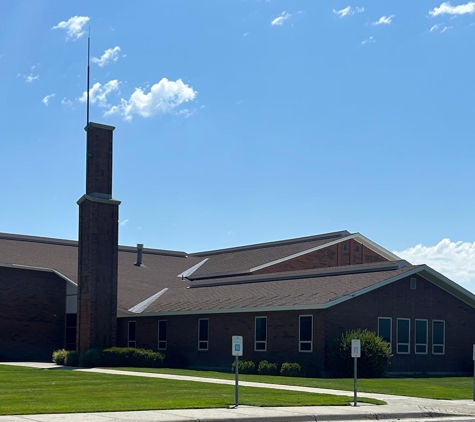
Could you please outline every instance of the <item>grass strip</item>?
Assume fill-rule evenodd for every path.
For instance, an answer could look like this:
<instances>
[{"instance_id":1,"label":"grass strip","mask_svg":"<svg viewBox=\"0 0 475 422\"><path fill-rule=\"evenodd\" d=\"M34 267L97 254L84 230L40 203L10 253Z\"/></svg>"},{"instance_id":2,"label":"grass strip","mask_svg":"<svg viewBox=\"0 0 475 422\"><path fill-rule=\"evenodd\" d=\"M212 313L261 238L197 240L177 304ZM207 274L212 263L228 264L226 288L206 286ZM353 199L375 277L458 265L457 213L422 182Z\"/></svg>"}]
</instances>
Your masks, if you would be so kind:
<instances>
[{"instance_id":1,"label":"grass strip","mask_svg":"<svg viewBox=\"0 0 475 422\"><path fill-rule=\"evenodd\" d=\"M414 378L391 378L369 379L358 379L358 391L363 392L435 399L456 400L471 399L473 394L473 378L467 377L437 377L425 378L418 377ZM240 374L239 379L245 381L322 388L349 391L353 391L353 379L307 378L257 375ZM234 379L234 374L223 372L160 368L156 369L140 368L114 368L132 371L149 372L168 374L194 376L208 378L226 379L230 380Z\"/></svg>"},{"instance_id":2,"label":"grass strip","mask_svg":"<svg viewBox=\"0 0 475 422\"><path fill-rule=\"evenodd\" d=\"M200 408L224 408L234 403L234 386L170 380L80 372L60 369L49 370L0 365L0 415L27 414L95 412L154 410ZM254 406L297 406L350 405L351 397L327 395L245 387L240 387L240 404ZM367 399L366 403L383 404L383 402Z\"/></svg>"}]
</instances>

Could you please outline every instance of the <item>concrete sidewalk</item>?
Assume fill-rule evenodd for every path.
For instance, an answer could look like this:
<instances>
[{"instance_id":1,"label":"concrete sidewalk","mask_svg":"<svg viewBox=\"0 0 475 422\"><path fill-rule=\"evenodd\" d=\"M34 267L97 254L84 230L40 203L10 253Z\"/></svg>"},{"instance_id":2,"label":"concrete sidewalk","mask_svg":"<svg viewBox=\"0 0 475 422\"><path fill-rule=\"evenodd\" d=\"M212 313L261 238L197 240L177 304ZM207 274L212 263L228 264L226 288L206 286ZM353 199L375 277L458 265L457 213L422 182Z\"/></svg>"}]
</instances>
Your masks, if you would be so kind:
<instances>
[{"instance_id":1,"label":"concrete sidewalk","mask_svg":"<svg viewBox=\"0 0 475 422\"><path fill-rule=\"evenodd\" d=\"M180 422L231 421L242 422L293 421L297 422L316 421L379 420L415 420L447 418L454 420L463 417L475 420L475 403L471 400L460 400L456 401L423 399L401 396L397 396L367 393L359 393L358 397L369 397L386 401L389 404L380 406L363 404L357 407L347 406L281 407L260 407L240 406L236 409L197 409L154 411L115 412L45 415L0 416L0 422L16 422L35 421L42 422L67 420L71 422L99 421L104 422L120 421L137 422L141 421L148 422L154 421L161 422ZM93 368L85 369L59 367L54 364L30 363L4 363L5 364L57 370L68 369L77 371L103 373L125 376L133 376L153 378L161 378L220 384L234 385L234 381L217 379L126 371ZM352 396L352 392L346 391L250 382L241 381L239 385L260 388L268 388L316 393Z\"/></svg>"}]
</instances>

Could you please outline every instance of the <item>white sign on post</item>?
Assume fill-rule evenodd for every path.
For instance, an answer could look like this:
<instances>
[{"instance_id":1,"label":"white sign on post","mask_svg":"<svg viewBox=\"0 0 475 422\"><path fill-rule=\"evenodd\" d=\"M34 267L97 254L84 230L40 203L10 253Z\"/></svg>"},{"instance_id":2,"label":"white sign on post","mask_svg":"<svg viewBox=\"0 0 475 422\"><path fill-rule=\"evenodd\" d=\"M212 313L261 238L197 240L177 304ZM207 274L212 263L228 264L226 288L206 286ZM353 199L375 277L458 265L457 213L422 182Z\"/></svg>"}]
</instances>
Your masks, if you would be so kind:
<instances>
[{"instance_id":1,"label":"white sign on post","mask_svg":"<svg viewBox=\"0 0 475 422\"><path fill-rule=\"evenodd\" d=\"M351 351L351 356L354 358L360 358L361 356L361 343L359 339L354 339L352 340Z\"/></svg>"},{"instance_id":2,"label":"white sign on post","mask_svg":"<svg viewBox=\"0 0 475 422\"><path fill-rule=\"evenodd\" d=\"M242 356L243 354L243 337L241 336L232 336L232 355L235 356Z\"/></svg>"}]
</instances>

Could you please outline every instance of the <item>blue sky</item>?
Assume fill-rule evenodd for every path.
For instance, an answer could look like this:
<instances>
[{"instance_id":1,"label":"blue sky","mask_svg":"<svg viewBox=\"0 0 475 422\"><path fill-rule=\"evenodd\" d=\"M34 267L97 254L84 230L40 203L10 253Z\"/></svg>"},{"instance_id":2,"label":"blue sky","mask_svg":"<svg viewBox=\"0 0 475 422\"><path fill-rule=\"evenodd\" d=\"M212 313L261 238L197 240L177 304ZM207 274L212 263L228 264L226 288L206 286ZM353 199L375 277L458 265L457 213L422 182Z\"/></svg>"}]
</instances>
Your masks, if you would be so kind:
<instances>
[{"instance_id":1,"label":"blue sky","mask_svg":"<svg viewBox=\"0 0 475 422\"><path fill-rule=\"evenodd\" d=\"M319 1L311 0L159 0L134 2L88 1L3 0L0 4L0 86L2 126L0 185L3 195L0 217L0 232L77 239L77 201L85 190L85 112L87 29L91 27L91 120L114 126L114 197L120 200L120 244L144 243L146 247L192 251L207 250L343 230L359 232L414 263L425 262L475 292L475 174L473 141L475 2L344 0Z\"/></svg>"}]
</instances>

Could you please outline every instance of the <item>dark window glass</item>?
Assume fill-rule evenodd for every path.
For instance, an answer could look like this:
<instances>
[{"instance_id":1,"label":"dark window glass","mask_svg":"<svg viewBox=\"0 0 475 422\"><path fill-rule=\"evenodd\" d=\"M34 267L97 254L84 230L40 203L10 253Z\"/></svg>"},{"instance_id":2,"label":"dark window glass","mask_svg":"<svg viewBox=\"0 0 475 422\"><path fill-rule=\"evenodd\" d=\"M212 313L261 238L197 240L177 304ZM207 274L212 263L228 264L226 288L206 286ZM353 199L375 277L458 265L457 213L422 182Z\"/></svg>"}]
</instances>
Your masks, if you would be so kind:
<instances>
[{"instance_id":1,"label":"dark window glass","mask_svg":"<svg viewBox=\"0 0 475 422\"><path fill-rule=\"evenodd\" d=\"M167 339L167 321L159 321L159 341L166 341Z\"/></svg>"},{"instance_id":2,"label":"dark window glass","mask_svg":"<svg viewBox=\"0 0 475 422\"><path fill-rule=\"evenodd\" d=\"M355 247L355 252L360 252L360 247L361 246L357 245Z\"/></svg>"},{"instance_id":3,"label":"dark window glass","mask_svg":"<svg viewBox=\"0 0 475 422\"><path fill-rule=\"evenodd\" d=\"M391 343L391 319L389 318L380 318L378 321L378 335L383 338L383 340L387 342L387 343Z\"/></svg>"},{"instance_id":4,"label":"dark window glass","mask_svg":"<svg viewBox=\"0 0 475 422\"><path fill-rule=\"evenodd\" d=\"M444 343L444 322L442 321L434 321L433 324L433 343L439 345L443 345Z\"/></svg>"},{"instance_id":5,"label":"dark window glass","mask_svg":"<svg viewBox=\"0 0 475 422\"><path fill-rule=\"evenodd\" d=\"M136 341L136 323L135 321L131 321L130 323L129 321L128 332L129 341Z\"/></svg>"},{"instance_id":6,"label":"dark window glass","mask_svg":"<svg viewBox=\"0 0 475 422\"><path fill-rule=\"evenodd\" d=\"M300 348L301 351L311 351L312 349L312 344L309 342L305 343L301 343Z\"/></svg>"},{"instance_id":7,"label":"dark window glass","mask_svg":"<svg viewBox=\"0 0 475 422\"><path fill-rule=\"evenodd\" d=\"M300 341L311 341L312 339L312 316L301 316L300 319Z\"/></svg>"},{"instance_id":8,"label":"dark window glass","mask_svg":"<svg viewBox=\"0 0 475 422\"><path fill-rule=\"evenodd\" d=\"M426 344L427 342L427 321L417 320L415 322L415 342L419 344Z\"/></svg>"},{"instance_id":9,"label":"dark window glass","mask_svg":"<svg viewBox=\"0 0 475 422\"><path fill-rule=\"evenodd\" d=\"M158 349L163 350L167 349L167 322L166 320L162 320L158 322Z\"/></svg>"},{"instance_id":10,"label":"dark window glass","mask_svg":"<svg viewBox=\"0 0 475 422\"><path fill-rule=\"evenodd\" d=\"M399 319L398 322L398 329L397 331L398 343L409 343L409 320L403 320Z\"/></svg>"},{"instance_id":11,"label":"dark window glass","mask_svg":"<svg viewBox=\"0 0 475 422\"><path fill-rule=\"evenodd\" d=\"M257 317L256 320L256 341L260 342L265 341L266 341L267 322L267 318L263 317Z\"/></svg>"},{"instance_id":12,"label":"dark window glass","mask_svg":"<svg viewBox=\"0 0 475 422\"><path fill-rule=\"evenodd\" d=\"M202 342L207 342L208 340L208 324L209 320L207 319L201 319L199 323L199 341Z\"/></svg>"}]
</instances>

